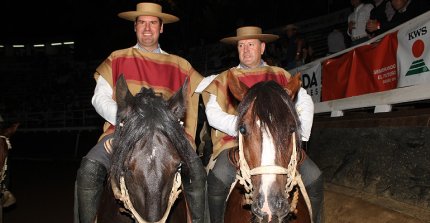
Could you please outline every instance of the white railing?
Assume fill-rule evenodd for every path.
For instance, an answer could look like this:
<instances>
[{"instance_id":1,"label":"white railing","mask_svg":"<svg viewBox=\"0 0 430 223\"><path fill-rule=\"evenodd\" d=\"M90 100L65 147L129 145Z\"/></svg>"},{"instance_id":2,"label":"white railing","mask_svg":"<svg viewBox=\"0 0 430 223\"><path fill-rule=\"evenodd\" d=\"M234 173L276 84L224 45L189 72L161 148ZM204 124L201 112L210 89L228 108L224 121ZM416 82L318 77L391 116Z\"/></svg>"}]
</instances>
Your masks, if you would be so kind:
<instances>
[{"instance_id":1,"label":"white railing","mask_svg":"<svg viewBox=\"0 0 430 223\"><path fill-rule=\"evenodd\" d=\"M351 97L335 100L316 103L314 112L317 114L320 113L326 113L330 112L332 117L342 116L344 110L354 109L368 107L374 107L374 113L386 112L390 112L393 104L426 100L430 100L430 83L426 83L424 84L390 90L386 91L367 94L358 96Z\"/></svg>"},{"instance_id":2,"label":"white railing","mask_svg":"<svg viewBox=\"0 0 430 223\"><path fill-rule=\"evenodd\" d=\"M430 83L424 82L417 85L399 88L396 89L373 93L334 100L315 103L315 114L324 113L330 113L331 117L343 116L343 111L352 109L374 107L374 113L385 112L391 112L392 105L409 102L416 102L426 100L430 100ZM300 70L310 66L310 64L321 63L331 58L334 58L342 55L358 47L370 44L380 40L389 33L392 33L406 27L414 26L425 21L430 21L430 11L429 11L384 33L365 42L326 57L320 58L308 64L304 65L300 68L296 68L293 70ZM426 29L430 30L430 27ZM290 72L294 73L296 72L292 71Z\"/></svg>"}]
</instances>

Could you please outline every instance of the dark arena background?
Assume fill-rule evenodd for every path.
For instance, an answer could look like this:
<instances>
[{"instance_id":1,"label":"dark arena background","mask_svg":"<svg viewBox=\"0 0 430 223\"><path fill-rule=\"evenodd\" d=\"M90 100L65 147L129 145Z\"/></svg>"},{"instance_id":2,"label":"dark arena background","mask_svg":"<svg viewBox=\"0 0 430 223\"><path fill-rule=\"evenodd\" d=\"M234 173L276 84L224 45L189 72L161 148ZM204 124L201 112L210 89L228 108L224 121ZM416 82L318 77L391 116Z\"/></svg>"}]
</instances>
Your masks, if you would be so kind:
<instances>
[{"instance_id":1,"label":"dark arena background","mask_svg":"<svg viewBox=\"0 0 430 223\"><path fill-rule=\"evenodd\" d=\"M111 0L79 1L61 1L8 1L0 7L0 22L2 29L0 37L0 113L5 125L20 122L18 130L11 138L12 148L9 155L9 190L16 196L16 204L3 209L3 222L10 223L38 222L49 223L60 222L73 223L73 191L76 174L81 159L97 141L102 132L103 120L90 104L95 85L93 74L97 66L114 50L129 47L136 43L132 23L117 18L119 12L134 10L138 1ZM428 81L411 93L402 93L398 91L315 103L316 110L311 138L307 146L307 153L323 171L325 182L325 223L362 222L388 222L415 223L430 222L430 93ZM182 1L166 0L156 2L163 5L163 10L182 18L179 23L165 25L159 41L163 50L185 57L203 76L216 74L238 64L236 48L220 44L219 39L234 34L237 27L248 25L260 25L266 32L285 36L285 26L294 23L299 25L301 34L312 47L314 62L329 55L326 36L334 29L342 30L348 48L351 42L346 33L348 16L351 12L350 1L335 0L319 1L304 0L300 1L254 0L248 1L208 0L200 1L186 0ZM274 63L272 49L268 47L263 57L269 63ZM381 107L371 102L374 97L383 98L388 104ZM408 98L402 101L395 98Z\"/></svg>"}]
</instances>

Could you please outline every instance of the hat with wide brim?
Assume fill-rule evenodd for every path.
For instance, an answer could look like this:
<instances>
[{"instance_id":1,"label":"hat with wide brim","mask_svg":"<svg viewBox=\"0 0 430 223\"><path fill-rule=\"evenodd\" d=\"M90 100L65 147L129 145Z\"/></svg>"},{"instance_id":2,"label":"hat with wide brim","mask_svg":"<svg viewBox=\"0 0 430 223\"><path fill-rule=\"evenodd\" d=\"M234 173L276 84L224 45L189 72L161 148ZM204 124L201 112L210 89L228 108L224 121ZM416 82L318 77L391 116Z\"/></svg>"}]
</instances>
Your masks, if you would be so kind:
<instances>
[{"instance_id":1,"label":"hat with wide brim","mask_svg":"<svg viewBox=\"0 0 430 223\"><path fill-rule=\"evenodd\" d=\"M123 12L118 14L119 17L130 21L135 21L135 19L139 16L154 16L160 18L164 24L171 23L173 23L179 21L179 18L173 15L165 13L162 12L162 6L154 3L148 3L144 2L146 3L141 3L137 4L136 9L136 11L131 11Z\"/></svg>"},{"instance_id":2,"label":"hat with wide brim","mask_svg":"<svg viewBox=\"0 0 430 223\"><path fill-rule=\"evenodd\" d=\"M289 24L287 25L282 29L287 30L297 30L299 27L297 25L293 24Z\"/></svg>"},{"instance_id":3,"label":"hat with wide brim","mask_svg":"<svg viewBox=\"0 0 430 223\"><path fill-rule=\"evenodd\" d=\"M262 29L260 27L252 26L245 26L247 27L242 27L237 29L236 34L236 36L232 37L227 37L220 40L222 42L228 44L236 44L239 40L250 39L258 39L261 41L266 43L274 41L278 39L279 37L278 35L270 34L264 34L262 33Z\"/></svg>"}]
</instances>

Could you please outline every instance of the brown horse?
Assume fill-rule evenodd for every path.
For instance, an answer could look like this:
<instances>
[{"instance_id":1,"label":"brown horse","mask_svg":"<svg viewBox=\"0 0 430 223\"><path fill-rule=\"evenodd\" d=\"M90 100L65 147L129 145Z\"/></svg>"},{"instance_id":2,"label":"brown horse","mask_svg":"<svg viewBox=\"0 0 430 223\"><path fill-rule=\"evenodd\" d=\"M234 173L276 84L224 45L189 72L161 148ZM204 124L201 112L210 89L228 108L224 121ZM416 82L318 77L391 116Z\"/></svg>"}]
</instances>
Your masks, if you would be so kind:
<instances>
[{"instance_id":1,"label":"brown horse","mask_svg":"<svg viewBox=\"0 0 430 223\"><path fill-rule=\"evenodd\" d=\"M243 223L248 222L311 222L311 214L310 203L297 167L300 160L300 154L299 119L291 99L298 91L300 84L300 78L293 78L290 82L290 86L281 87L278 83L272 81L260 82L249 88L234 76L229 75L229 88L232 93L240 102L238 109L239 152L238 164L240 169L237 182L228 199L225 216L225 222Z\"/></svg>"},{"instance_id":2,"label":"brown horse","mask_svg":"<svg viewBox=\"0 0 430 223\"><path fill-rule=\"evenodd\" d=\"M10 127L3 129L0 130L0 170L1 176L0 183L3 183L4 177L5 179L5 174L7 167L7 160L9 149L11 148L11 144L9 140L9 139L16 131L19 125L19 123L15 123L10 126Z\"/></svg>"},{"instance_id":3,"label":"brown horse","mask_svg":"<svg viewBox=\"0 0 430 223\"><path fill-rule=\"evenodd\" d=\"M155 93L152 89L142 88L138 94L132 96L123 77L120 77L116 85L116 95L118 106L117 123L111 147L113 152L112 157L112 165L109 176L108 184L103 193L97 215L97 222L113 222L117 223L126 222L170 222L185 223L189 217L184 196L178 199L179 203L175 201L181 192L181 178L183 185L187 182L195 182L194 175L196 166L191 160L200 160L186 137L185 132L179 120L183 117L185 110L185 97L187 90L187 81L176 94L167 101L163 100L162 96ZM202 164L200 167L204 173Z\"/></svg>"},{"instance_id":4,"label":"brown horse","mask_svg":"<svg viewBox=\"0 0 430 223\"><path fill-rule=\"evenodd\" d=\"M0 191L1 195L0 206L0 223L3 222L3 205L5 198L4 194L5 186L5 182L4 182L7 172L6 173L7 167L7 163L8 165L7 159L9 151L12 147L9 139L16 131L19 125L19 123L15 123L10 126L10 127L2 129L0 129L0 183ZM11 198L8 199L11 200Z\"/></svg>"}]
</instances>

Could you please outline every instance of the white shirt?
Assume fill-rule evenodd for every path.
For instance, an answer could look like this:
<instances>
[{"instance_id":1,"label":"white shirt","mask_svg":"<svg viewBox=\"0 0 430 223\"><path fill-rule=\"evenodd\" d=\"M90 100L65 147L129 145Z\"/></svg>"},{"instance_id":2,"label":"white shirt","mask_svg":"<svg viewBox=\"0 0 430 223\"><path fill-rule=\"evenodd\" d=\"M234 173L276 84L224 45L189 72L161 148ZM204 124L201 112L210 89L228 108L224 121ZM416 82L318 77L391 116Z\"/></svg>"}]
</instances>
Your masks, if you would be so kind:
<instances>
[{"instance_id":1,"label":"white shirt","mask_svg":"<svg viewBox=\"0 0 430 223\"><path fill-rule=\"evenodd\" d=\"M236 124L237 120L237 116L224 112L216 100L217 99L216 95L210 94L209 100L206 106L206 114L208 121L209 125L214 128L231 136L237 136ZM301 137L302 141L308 141L310 137L312 125L313 125L314 105L311 96L307 94L306 89L300 88L297 96L297 100L295 105L301 124Z\"/></svg>"},{"instance_id":2,"label":"white shirt","mask_svg":"<svg viewBox=\"0 0 430 223\"><path fill-rule=\"evenodd\" d=\"M366 27L367 21L369 20L370 16L370 12L373 8L373 4L365 4L361 3L363 4L358 5L354 10L348 17L348 23L353 20L355 23L355 28L353 28L350 33L348 28L347 33L352 39L357 38L361 38L367 36Z\"/></svg>"}]
</instances>

